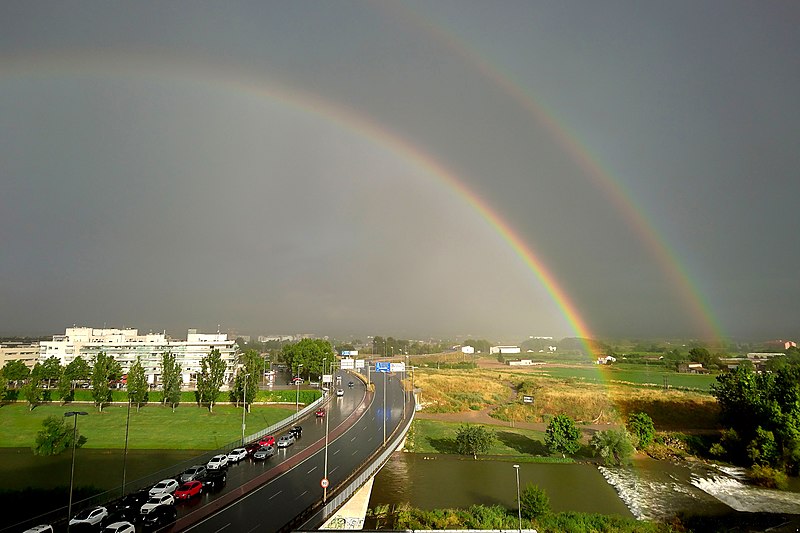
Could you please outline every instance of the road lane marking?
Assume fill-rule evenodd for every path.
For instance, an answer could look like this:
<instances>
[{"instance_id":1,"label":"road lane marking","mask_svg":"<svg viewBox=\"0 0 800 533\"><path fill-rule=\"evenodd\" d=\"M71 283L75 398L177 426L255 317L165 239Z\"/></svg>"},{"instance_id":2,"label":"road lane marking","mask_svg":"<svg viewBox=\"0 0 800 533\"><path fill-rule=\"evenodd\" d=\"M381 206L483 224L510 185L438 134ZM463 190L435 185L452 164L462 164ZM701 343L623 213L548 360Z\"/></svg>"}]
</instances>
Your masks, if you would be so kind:
<instances>
[{"instance_id":1,"label":"road lane marking","mask_svg":"<svg viewBox=\"0 0 800 533\"><path fill-rule=\"evenodd\" d=\"M274 498L283 492L281 491L283 490L279 490L279 491L275 493L271 496L270 495L269 500L273 499Z\"/></svg>"},{"instance_id":2,"label":"road lane marking","mask_svg":"<svg viewBox=\"0 0 800 533\"><path fill-rule=\"evenodd\" d=\"M223 530L229 526L231 525L231 523L227 523L227 524L218 529L217 529L215 533L217 533Z\"/></svg>"},{"instance_id":3,"label":"road lane marking","mask_svg":"<svg viewBox=\"0 0 800 533\"><path fill-rule=\"evenodd\" d=\"M352 439L351 437L351 442L352 442L356 439L355 435Z\"/></svg>"},{"instance_id":4,"label":"road lane marking","mask_svg":"<svg viewBox=\"0 0 800 533\"><path fill-rule=\"evenodd\" d=\"M333 454L334 455L338 454L340 450L341 449L337 449Z\"/></svg>"},{"instance_id":5,"label":"road lane marking","mask_svg":"<svg viewBox=\"0 0 800 533\"><path fill-rule=\"evenodd\" d=\"M329 476L336 470L338 469L338 466L335 467L328 472Z\"/></svg>"},{"instance_id":6,"label":"road lane marking","mask_svg":"<svg viewBox=\"0 0 800 533\"><path fill-rule=\"evenodd\" d=\"M352 454L350 455L356 455L358 452L358 450L354 450Z\"/></svg>"},{"instance_id":7,"label":"road lane marking","mask_svg":"<svg viewBox=\"0 0 800 533\"><path fill-rule=\"evenodd\" d=\"M252 533L252 532L257 530L261 528L261 524L258 524L258 525L250 529L247 533Z\"/></svg>"},{"instance_id":8,"label":"road lane marking","mask_svg":"<svg viewBox=\"0 0 800 533\"><path fill-rule=\"evenodd\" d=\"M307 490L302 493L303 494L298 495L295 499L296 500L300 498L309 492L307 491L309 490Z\"/></svg>"},{"instance_id":9,"label":"road lane marking","mask_svg":"<svg viewBox=\"0 0 800 533\"><path fill-rule=\"evenodd\" d=\"M318 466L314 466L312 469L307 472L309 474L318 468L316 467Z\"/></svg>"}]
</instances>

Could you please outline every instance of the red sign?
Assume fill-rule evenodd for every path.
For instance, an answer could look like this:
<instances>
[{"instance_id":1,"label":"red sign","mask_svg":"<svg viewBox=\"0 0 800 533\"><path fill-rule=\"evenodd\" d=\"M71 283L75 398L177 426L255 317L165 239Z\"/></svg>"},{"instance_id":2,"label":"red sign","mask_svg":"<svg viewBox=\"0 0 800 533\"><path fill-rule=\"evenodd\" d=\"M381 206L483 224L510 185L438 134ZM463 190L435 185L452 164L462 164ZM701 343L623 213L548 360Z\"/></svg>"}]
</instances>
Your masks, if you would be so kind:
<instances>
[{"instance_id":1,"label":"red sign","mask_svg":"<svg viewBox=\"0 0 800 533\"><path fill-rule=\"evenodd\" d=\"M326 478L322 478L320 482L321 487L323 488L327 488L329 485L329 480Z\"/></svg>"}]
</instances>

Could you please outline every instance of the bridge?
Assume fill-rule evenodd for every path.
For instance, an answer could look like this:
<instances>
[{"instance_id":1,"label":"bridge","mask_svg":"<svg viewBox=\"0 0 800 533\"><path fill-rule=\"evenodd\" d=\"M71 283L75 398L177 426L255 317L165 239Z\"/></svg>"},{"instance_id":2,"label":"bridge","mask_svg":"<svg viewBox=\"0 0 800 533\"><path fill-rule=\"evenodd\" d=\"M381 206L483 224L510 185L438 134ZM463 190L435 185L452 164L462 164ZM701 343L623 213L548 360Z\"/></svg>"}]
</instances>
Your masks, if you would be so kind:
<instances>
[{"instance_id":1,"label":"bridge","mask_svg":"<svg viewBox=\"0 0 800 533\"><path fill-rule=\"evenodd\" d=\"M391 455L402 443L413 418L414 404L412 395L405 392L399 375L373 374L370 387L363 377L343 372L345 396L341 398L331 395L328 399L327 420L304 418L302 439L292 447L283 450L265 463L236 465L230 468L226 492L213 500L181 514L170 531L189 531L197 533L228 531L281 531L318 529L333 517L334 528L361 529L369 496L361 494L362 508L344 515L335 513L362 487L371 487L371 480ZM351 375L354 388L346 387ZM329 485L324 489L323 479L327 479ZM326 423L328 436L326 446Z\"/></svg>"}]
</instances>

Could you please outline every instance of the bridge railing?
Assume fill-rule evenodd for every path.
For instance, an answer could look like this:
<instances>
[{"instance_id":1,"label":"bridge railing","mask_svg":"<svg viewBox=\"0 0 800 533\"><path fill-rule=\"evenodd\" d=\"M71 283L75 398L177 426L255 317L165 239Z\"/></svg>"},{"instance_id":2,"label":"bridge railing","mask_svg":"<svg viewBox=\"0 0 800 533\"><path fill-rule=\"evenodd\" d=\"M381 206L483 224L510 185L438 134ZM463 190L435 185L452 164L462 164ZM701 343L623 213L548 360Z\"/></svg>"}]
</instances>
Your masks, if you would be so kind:
<instances>
[{"instance_id":1,"label":"bridge railing","mask_svg":"<svg viewBox=\"0 0 800 533\"><path fill-rule=\"evenodd\" d=\"M371 478L384 466L406 436L414 417L416 407L414 395L412 393L410 404L410 415L403 425L397 427L390 437L385 447L378 451L363 469L342 489L335 494L326 504L315 511L313 507L309 511L313 514L303 522L298 529L303 531L316 530L331 516L340 508Z\"/></svg>"}]
</instances>

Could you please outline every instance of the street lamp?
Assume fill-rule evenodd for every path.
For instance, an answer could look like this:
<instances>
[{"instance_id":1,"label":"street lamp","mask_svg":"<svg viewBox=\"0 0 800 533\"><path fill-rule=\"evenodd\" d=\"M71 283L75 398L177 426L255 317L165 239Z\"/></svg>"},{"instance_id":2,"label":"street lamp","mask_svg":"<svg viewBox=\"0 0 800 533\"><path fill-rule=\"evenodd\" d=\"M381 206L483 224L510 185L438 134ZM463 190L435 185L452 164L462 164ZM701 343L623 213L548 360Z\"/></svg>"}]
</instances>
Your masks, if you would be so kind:
<instances>
[{"instance_id":1,"label":"street lamp","mask_svg":"<svg viewBox=\"0 0 800 533\"><path fill-rule=\"evenodd\" d=\"M74 419L73 433L72 450L71 472L70 477L68 508L68 512L67 523L71 518L71 511L73 491L74 470L75 460L76 439L77 429L77 416L84 416L89 414L86 412L81 412L72 411L64 413L64 417L68 417L72 416Z\"/></svg>"},{"instance_id":2,"label":"street lamp","mask_svg":"<svg viewBox=\"0 0 800 533\"><path fill-rule=\"evenodd\" d=\"M297 368L297 374L295 382L296 384L297 389L296 396L296 413L299 412L299 391L300 379L299 381L300 375L300 368L302 368L303 364L299 364Z\"/></svg>"},{"instance_id":3,"label":"street lamp","mask_svg":"<svg viewBox=\"0 0 800 533\"><path fill-rule=\"evenodd\" d=\"M516 474L516 482L517 494L518 506L519 532L521 533L522 529L521 510L520 488L519 477L519 470L520 464L514 464L513 466L515 470Z\"/></svg>"},{"instance_id":4,"label":"street lamp","mask_svg":"<svg viewBox=\"0 0 800 533\"><path fill-rule=\"evenodd\" d=\"M246 395L249 377L250 373L244 374L243 393L243 402L242 425L242 445L244 447L246 422L245 423L246 409Z\"/></svg>"},{"instance_id":5,"label":"street lamp","mask_svg":"<svg viewBox=\"0 0 800 533\"><path fill-rule=\"evenodd\" d=\"M129 428L130 417L131 399L129 394L128 404L127 409L126 426L125 439L125 444L123 460L122 485L122 496L125 496L126 475L127 455L128 448Z\"/></svg>"}]
</instances>

